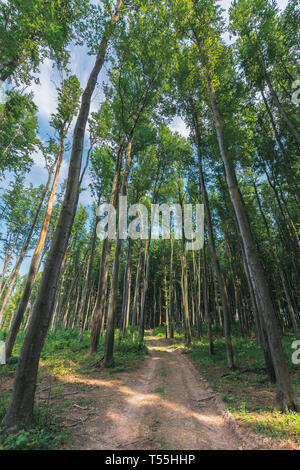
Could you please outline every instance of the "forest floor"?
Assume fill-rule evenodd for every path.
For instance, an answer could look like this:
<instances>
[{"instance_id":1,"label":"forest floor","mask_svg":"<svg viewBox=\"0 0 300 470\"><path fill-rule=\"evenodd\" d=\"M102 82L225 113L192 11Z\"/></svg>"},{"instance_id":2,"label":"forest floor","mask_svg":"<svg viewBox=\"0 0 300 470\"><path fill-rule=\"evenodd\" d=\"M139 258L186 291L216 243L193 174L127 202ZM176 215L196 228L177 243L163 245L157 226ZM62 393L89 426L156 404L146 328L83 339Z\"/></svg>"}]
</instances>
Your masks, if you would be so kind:
<instances>
[{"instance_id":1,"label":"forest floor","mask_svg":"<svg viewBox=\"0 0 300 470\"><path fill-rule=\"evenodd\" d=\"M251 442L243 442L231 428L222 415L222 406L217 397L186 356L182 354L182 348L172 348L165 340L149 336L146 340L148 355L138 369L121 375L113 380L92 380L91 384L95 387L88 397L93 400L94 415L72 432L73 448L85 450L124 449L142 449L147 450L156 449L189 450L202 449L242 449L246 447L255 448Z\"/></svg>"},{"instance_id":2,"label":"forest floor","mask_svg":"<svg viewBox=\"0 0 300 470\"><path fill-rule=\"evenodd\" d=\"M287 441L278 442L273 439L255 435L246 427L239 425L232 414L227 411L221 395L214 391L186 354L183 346L177 346L175 342L148 335L146 342L148 354L136 369L115 374L103 369L99 378L94 377L86 378L83 383L79 380L76 385L64 383L64 397L75 392L77 401L68 411L65 425L70 429L72 449L89 450L107 450L111 449L130 450L172 450L267 449L290 449L299 447Z\"/></svg>"},{"instance_id":3,"label":"forest floor","mask_svg":"<svg viewBox=\"0 0 300 470\"><path fill-rule=\"evenodd\" d=\"M174 340L165 340L161 331L146 333L147 355L144 350L136 360L136 350L130 351L130 345L125 345L130 352L126 359L117 359L117 364L113 369L95 368L94 359L77 363L72 350L69 356L53 356L59 345L59 339L52 339L41 360L37 396L37 406L50 411L50 426L58 424L61 430L67 433L66 439L59 442L59 448L69 448L81 450L174 450L265 449L300 449L298 439L290 439L267 437L262 428L253 432L253 413L247 414L246 410L237 412L241 402L233 402L237 389L248 405L252 393L259 397L256 405L263 406L266 399L271 402L275 394L262 384L244 387L239 375L241 371L229 373L218 363L201 365L196 362L199 354L202 360L206 355L196 349L187 350L179 337ZM2 376L1 391L11 391L12 377ZM40 448L43 442L32 443L32 438L27 436L29 448ZM216 344L216 357L214 361L218 358L218 344ZM82 344L82 355L87 346ZM272 422L272 433L276 427ZM248 348L247 355L252 356ZM236 409L227 408L234 405Z\"/></svg>"}]
</instances>

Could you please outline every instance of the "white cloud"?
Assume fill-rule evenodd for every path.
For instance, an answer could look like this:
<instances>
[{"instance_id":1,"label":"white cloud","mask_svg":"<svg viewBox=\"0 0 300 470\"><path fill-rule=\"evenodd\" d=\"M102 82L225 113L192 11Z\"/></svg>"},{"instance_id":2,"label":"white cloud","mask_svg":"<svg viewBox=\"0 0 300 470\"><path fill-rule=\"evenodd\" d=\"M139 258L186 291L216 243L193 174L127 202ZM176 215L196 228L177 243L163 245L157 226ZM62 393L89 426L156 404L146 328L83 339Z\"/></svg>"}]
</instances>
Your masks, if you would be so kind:
<instances>
[{"instance_id":1,"label":"white cloud","mask_svg":"<svg viewBox=\"0 0 300 470\"><path fill-rule=\"evenodd\" d=\"M226 26L228 26L229 20L229 9L232 3L232 0L219 0L220 7L224 9L225 10L224 15ZM234 42L234 38L230 38L230 36L229 32L225 32L223 35L223 40L227 43L229 44ZM288 0L277 0L277 4L280 10L282 10L287 6Z\"/></svg>"},{"instance_id":2,"label":"white cloud","mask_svg":"<svg viewBox=\"0 0 300 470\"><path fill-rule=\"evenodd\" d=\"M86 174L83 180L82 187L82 191L80 194L79 200L79 204L83 205L84 206L90 206L95 202L95 198L92 196L90 187L89 186L90 182L91 184L91 179L89 174Z\"/></svg>"},{"instance_id":3,"label":"white cloud","mask_svg":"<svg viewBox=\"0 0 300 470\"><path fill-rule=\"evenodd\" d=\"M40 67L40 72L38 75L39 81L40 79L40 84L32 83L30 87L34 94L34 101L38 107L39 112L39 116L43 119L49 121L51 113L55 113L57 104L57 96L56 87L59 83L58 79L57 72L53 67L53 62L47 58Z\"/></svg>"},{"instance_id":4,"label":"white cloud","mask_svg":"<svg viewBox=\"0 0 300 470\"><path fill-rule=\"evenodd\" d=\"M34 101L38 107L39 116L45 125L50 120L51 114L56 112L57 102L57 92L56 88L60 85L61 78L57 69L53 67L53 61L46 59L40 66L40 71L36 76L39 80L41 84L36 84L33 80L29 89L34 93ZM70 54L70 65L69 63L70 74L74 74L78 77L82 89L85 88L91 71L94 65L95 60L95 56L89 56L88 53L87 48L83 46L76 46L71 49ZM98 110L99 104L103 98L103 89L102 84L97 86L91 102L91 112Z\"/></svg>"},{"instance_id":5,"label":"white cloud","mask_svg":"<svg viewBox=\"0 0 300 470\"><path fill-rule=\"evenodd\" d=\"M219 0L219 2L220 6L226 10L228 10L232 2L232 0ZM286 6L288 2L288 0L277 0L277 4L280 9L284 9Z\"/></svg>"},{"instance_id":6,"label":"white cloud","mask_svg":"<svg viewBox=\"0 0 300 470\"><path fill-rule=\"evenodd\" d=\"M175 131L182 135L182 136L186 138L189 137L190 133L190 131L189 129L184 122L180 117L175 117L177 118L174 118L170 126L170 129L175 132Z\"/></svg>"}]
</instances>

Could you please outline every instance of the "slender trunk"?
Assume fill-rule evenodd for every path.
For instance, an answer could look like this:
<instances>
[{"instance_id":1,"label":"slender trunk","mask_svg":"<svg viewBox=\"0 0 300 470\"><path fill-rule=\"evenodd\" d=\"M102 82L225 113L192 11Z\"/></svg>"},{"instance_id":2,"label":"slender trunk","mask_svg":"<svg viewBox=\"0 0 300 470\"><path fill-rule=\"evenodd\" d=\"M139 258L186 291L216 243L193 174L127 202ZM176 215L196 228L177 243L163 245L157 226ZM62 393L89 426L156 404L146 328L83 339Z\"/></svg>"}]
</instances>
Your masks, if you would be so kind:
<instances>
[{"instance_id":1,"label":"slender trunk","mask_svg":"<svg viewBox=\"0 0 300 470\"><path fill-rule=\"evenodd\" d=\"M3 286L5 290L6 283L4 283L4 280L7 269L9 265L14 252L15 247L19 238L20 232L21 231L19 231L10 249L9 248L9 246L7 246L4 264L3 267L3 269L0 281L0 297L1 297L4 290L3 291L2 286ZM12 232L11 235L12 237Z\"/></svg>"},{"instance_id":2,"label":"slender trunk","mask_svg":"<svg viewBox=\"0 0 300 470\"><path fill-rule=\"evenodd\" d=\"M198 300L199 290L197 290L198 286L198 282L199 280L197 270L195 255L195 251L193 250L192 249L193 270L193 284L191 287L192 293L191 293L193 301L193 308L195 316L196 323L197 329L197 334L199 340L201 336L200 316L199 311Z\"/></svg>"},{"instance_id":3,"label":"slender trunk","mask_svg":"<svg viewBox=\"0 0 300 470\"><path fill-rule=\"evenodd\" d=\"M154 282L154 298L153 315L153 329L157 328L156 327L156 320L157 304L156 287L156 282Z\"/></svg>"},{"instance_id":4,"label":"slender trunk","mask_svg":"<svg viewBox=\"0 0 300 470\"><path fill-rule=\"evenodd\" d=\"M44 246L50 222L55 194L64 152L63 137L61 137L59 156L57 162L56 171L49 198L41 231L39 239L32 258L30 267L23 293L12 324L6 343L6 361L10 358L18 332L24 316L30 297L31 292L36 278L38 265L39 265L39 259ZM54 168L53 166L48 174L50 179Z\"/></svg>"},{"instance_id":5,"label":"slender trunk","mask_svg":"<svg viewBox=\"0 0 300 470\"><path fill-rule=\"evenodd\" d=\"M273 87L266 69L263 56L260 52L260 57L259 64L267 84L269 90L280 113L287 125L290 129L299 145L300 147L300 134L292 121L291 121L282 105L274 88Z\"/></svg>"},{"instance_id":6,"label":"slender trunk","mask_svg":"<svg viewBox=\"0 0 300 470\"><path fill-rule=\"evenodd\" d=\"M167 279L167 267L164 259L164 284L165 304L165 332L166 338L167 340L170 336L169 323L169 307L168 298Z\"/></svg>"},{"instance_id":7,"label":"slender trunk","mask_svg":"<svg viewBox=\"0 0 300 470\"><path fill-rule=\"evenodd\" d=\"M58 320L60 317L61 305L63 296L62 295L62 287L64 283L65 272L66 254L65 252L65 254L61 267L59 279L58 284L56 291L55 299L51 323L51 330L55 333L57 329L58 324Z\"/></svg>"},{"instance_id":8,"label":"slender trunk","mask_svg":"<svg viewBox=\"0 0 300 470\"><path fill-rule=\"evenodd\" d=\"M277 325L275 314L266 281L257 251L248 217L233 165L226 149L220 117L214 87L208 69L206 69L206 76L209 90L214 123L221 155L225 168L226 178L231 199L235 212L243 242L247 263L249 267L249 273L254 291L259 313L263 316L267 334L277 381L277 400L282 410L288 409L297 410L294 394L290 378L286 359Z\"/></svg>"},{"instance_id":9,"label":"slender trunk","mask_svg":"<svg viewBox=\"0 0 300 470\"><path fill-rule=\"evenodd\" d=\"M131 262L130 258L131 254L131 246L132 240L130 239L129 241L125 273L124 272L123 294L122 311L120 327L119 336L119 344L126 333L129 324L130 300L131 288Z\"/></svg>"},{"instance_id":10,"label":"slender trunk","mask_svg":"<svg viewBox=\"0 0 300 470\"><path fill-rule=\"evenodd\" d=\"M171 250L170 257L170 270L169 291L169 307L170 327L170 338L173 339L174 337L174 313L173 292L173 268L174 248L174 241L172 236L171 227L170 228L170 246Z\"/></svg>"},{"instance_id":11,"label":"slender trunk","mask_svg":"<svg viewBox=\"0 0 300 470\"><path fill-rule=\"evenodd\" d=\"M33 220L31 225L26 239L22 247L21 252L17 260L12 277L1 307L0 312L0 323L2 318L5 308L9 299L22 263L28 248L30 242L32 238L32 235L38 219L48 188L50 183L49 177L43 192Z\"/></svg>"},{"instance_id":12,"label":"slender trunk","mask_svg":"<svg viewBox=\"0 0 300 470\"><path fill-rule=\"evenodd\" d=\"M82 319L81 322L81 326L79 338L79 342L81 342L83 338L83 334L84 330L90 296L90 286L93 266L93 262L96 243L97 233L97 218L96 216L93 232L92 240L91 245L91 249L88 266L88 270L86 278L84 285L82 297L80 306L79 311L79 315ZM99 193L97 207L99 206L100 202L101 195Z\"/></svg>"},{"instance_id":13,"label":"slender trunk","mask_svg":"<svg viewBox=\"0 0 300 470\"><path fill-rule=\"evenodd\" d=\"M246 276L250 293L251 300L254 318L258 338L260 346L264 355L266 370L269 380L272 384L276 382L276 377L275 370L273 364L269 343L263 317L260 316L257 304L253 287L245 254L243 245L241 243L241 252L243 261L244 269Z\"/></svg>"},{"instance_id":14,"label":"slender trunk","mask_svg":"<svg viewBox=\"0 0 300 470\"><path fill-rule=\"evenodd\" d=\"M141 297L141 303L139 315L139 340L142 344L144 340L145 320L145 307L146 297L148 289L149 275L150 255L151 241L152 229L153 221L152 219L151 224L149 231L145 256L144 277L143 282L144 280Z\"/></svg>"},{"instance_id":15,"label":"slender trunk","mask_svg":"<svg viewBox=\"0 0 300 470\"><path fill-rule=\"evenodd\" d=\"M162 307L161 292L161 288L159 291L159 326L158 324L159 328L162 324Z\"/></svg>"},{"instance_id":16,"label":"slender trunk","mask_svg":"<svg viewBox=\"0 0 300 470\"><path fill-rule=\"evenodd\" d=\"M131 291L131 263L129 259L129 264L127 273L126 290L126 295L125 312L124 319L125 317L124 334L125 334L129 326L130 314Z\"/></svg>"},{"instance_id":17,"label":"slender trunk","mask_svg":"<svg viewBox=\"0 0 300 470\"><path fill-rule=\"evenodd\" d=\"M204 315L205 321L207 325L207 332L209 343L209 351L210 355L214 355L214 347L212 331L211 322L211 316L209 311L208 298L208 291L207 280L208 278L207 273L206 252L206 248L204 245L203 252L203 287L204 293L203 291L204 305Z\"/></svg>"},{"instance_id":18,"label":"slender trunk","mask_svg":"<svg viewBox=\"0 0 300 470\"><path fill-rule=\"evenodd\" d=\"M97 351L101 330L104 323L104 316L107 292L108 276L109 263L110 259L112 244L112 240L106 238L103 242L102 249L101 263L99 277L97 296L95 307L95 311L88 354L91 355ZM118 152L116 160L116 164L112 186L110 201L111 206L117 207L117 197L119 189L119 183L122 161L122 156L125 140L125 136L123 135L120 141Z\"/></svg>"},{"instance_id":19,"label":"slender trunk","mask_svg":"<svg viewBox=\"0 0 300 470\"><path fill-rule=\"evenodd\" d=\"M139 286L142 267L143 247L143 241L142 236L140 239L139 256L136 275L135 286L134 296L132 314L132 324L136 326L137 326L138 322L138 317L137 313L138 307L138 302Z\"/></svg>"},{"instance_id":20,"label":"slender trunk","mask_svg":"<svg viewBox=\"0 0 300 470\"><path fill-rule=\"evenodd\" d=\"M182 299L184 316L185 330L186 342L188 346L190 345L192 338L191 330L189 313L188 290L188 276L186 258L185 230L184 217L182 217L182 251L181 255L182 275L181 288L182 286ZM179 201L181 208L183 214L183 197L180 186L178 183Z\"/></svg>"},{"instance_id":21,"label":"slender trunk","mask_svg":"<svg viewBox=\"0 0 300 470\"><path fill-rule=\"evenodd\" d=\"M295 226L291 228L288 221L279 196L277 189L275 185L271 180L270 176L265 165L264 166L265 174L266 174L268 182L273 191L281 214L283 218L288 235L292 244L295 248L296 249L294 250L299 252L300 243L298 234L296 229ZM293 229L294 235L293 237L292 231Z\"/></svg>"},{"instance_id":22,"label":"slender trunk","mask_svg":"<svg viewBox=\"0 0 300 470\"><path fill-rule=\"evenodd\" d=\"M291 320L294 330L297 335L298 331L298 326L295 313L289 292L289 291L285 277L285 275L281 267L281 264L274 245L268 223L265 216L260 199L257 188L255 180L253 175L251 175L254 189L259 208L261 215L262 216L267 233L268 238L273 254L279 273L287 302Z\"/></svg>"},{"instance_id":23,"label":"slender trunk","mask_svg":"<svg viewBox=\"0 0 300 470\"><path fill-rule=\"evenodd\" d=\"M285 148L282 142L274 120L272 113L267 100L263 91L261 89L261 94L266 107L267 112L270 118L272 128L278 145L280 149L284 160L282 165L283 171L291 188L294 188L294 192L299 202L300 200L300 186L297 178L293 170L290 165L290 160L288 156Z\"/></svg>"},{"instance_id":24,"label":"slender trunk","mask_svg":"<svg viewBox=\"0 0 300 470\"><path fill-rule=\"evenodd\" d=\"M197 116L194 116L194 124L196 140L198 151L198 161L200 184L204 199L204 203L206 216L209 242L211 254L218 281L219 289L220 289L224 323L224 328L226 344L227 358L227 365L229 369L234 369L234 358L231 328L231 321L230 316L228 295L223 274L217 253L213 231L212 224L209 202L205 184L202 165L200 133Z\"/></svg>"},{"instance_id":25,"label":"slender trunk","mask_svg":"<svg viewBox=\"0 0 300 470\"><path fill-rule=\"evenodd\" d=\"M119 231L117 231L117 237L115 247L114 261L112 273L110 294L107 318L107 326L104 349L104 366L110 366L113 362L114 340L115 322L116 304L118 292L120 261L122 246L122 240ZM133 135L132 133L129 140L126 155L126 160L125 169L122 182L122 188L121 192L122 196L126 196L127 192L128 179L131 165L131 156Z\"/></svg>"}]
</instances>

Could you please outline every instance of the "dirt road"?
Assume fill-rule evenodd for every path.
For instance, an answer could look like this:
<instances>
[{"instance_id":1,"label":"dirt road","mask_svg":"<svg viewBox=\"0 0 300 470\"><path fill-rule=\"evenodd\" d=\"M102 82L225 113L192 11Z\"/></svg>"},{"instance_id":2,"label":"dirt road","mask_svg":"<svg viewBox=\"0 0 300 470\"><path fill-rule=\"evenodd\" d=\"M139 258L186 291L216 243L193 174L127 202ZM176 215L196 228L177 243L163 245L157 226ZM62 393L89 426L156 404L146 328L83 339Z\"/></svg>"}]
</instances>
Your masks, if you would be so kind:
<instances>
[{"instance_id":1,"label":"dirt road","mask_svg":"<svg viewBox=\"0 0 300 470\"><path fill-rule=\"evenodd\" d=\"M149 354L139 369L128 373L121 373L117 379L92 380L94 407L95 414L72 432L74 449L90 450L121 449L165 450L240 449L257 448L257 444L238 433L223 417L223 405L187 357L178 349L168 346L164 340L151 337L146 340Z\"/></svg>"}]
</instances>

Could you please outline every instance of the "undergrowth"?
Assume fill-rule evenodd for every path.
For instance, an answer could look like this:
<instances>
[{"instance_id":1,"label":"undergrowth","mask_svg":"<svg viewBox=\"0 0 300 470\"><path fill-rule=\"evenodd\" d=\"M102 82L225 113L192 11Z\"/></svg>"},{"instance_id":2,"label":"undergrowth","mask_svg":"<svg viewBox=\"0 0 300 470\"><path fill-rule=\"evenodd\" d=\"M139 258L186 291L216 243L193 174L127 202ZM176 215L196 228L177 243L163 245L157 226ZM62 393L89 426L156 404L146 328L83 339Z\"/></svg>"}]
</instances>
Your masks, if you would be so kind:
<instances>
[{"instance_id":1,"label":"undergrowth","mask_svg":"<svg viewBox=\"0 0 300 470\"><path fill-rule=\"evenodd\" d=\"M103 354L104 338L100 338L98 350L93 356L87 356L90 337L88 332L84 333L82 340L79 344L79 329L64 330L60 329L55 333L49 331L41 354L38 381L43 381L45 377L78 375L82 377L94 373L99 374L105 368L99 368L99 361ZM32 428L9 435L4 427L0 427L0 449L7 450L56 450L68 445L68 431L64 430L55 420L54 408L66 409L71 406L71 402L67 400L52 406L37 406L34 411L34 422ZM121 343L117 346L119 331L116 330L114 361L108 372L111 374L136 368L147 352L145 344L139 344L136 334L133 343L131 334L126 334ZM7 365L0 365L0 383L14 377L22 343L25 335L25 331L20 331L18 335L12 356ZM2 421L8 406L10 394L5 392L1 391L0 400L0 422ZM0 335L0 340L5 341L8 332L1 330ZM58 386L55 393L59 393Z\"/></svg>"},{"instance_id":2,"label":"undergrowth","mask_svg":"<svg viewBox=\"0 0 300 470\"><path fill-rule=\"evenodd\" d=\"M276 406L275 398L276 392L276 386L269 383L265 368L264 358L262 352L255 339L254 332L249 332L248 337L241 337L237 329L233 327L233 341L236 369L231 371L227 368L225 339L219 333L214 331L214 355L209 355L209 344L204 325L204 335L198 340L196 328L192 330L193 340L191 346L187 347L182 329L177 329L175 335L176 343L169 346L176 348L182 346L182 352L188 354L190 358L209 382L213 391L218 392L225 405L233 414L236 420L259 434L277 439L288 439L300 444L300 414L293 412L282 413L273 410ZM291 346L295 339L300 339L291 332L287 332L283 339L283 345L286 355L291 375L292 382L297 398L300 405L300 366L292 363L291 358L294 351ZM159 338L165 337L165 327L163 326L154 330L153 335Z\"/></svg>"},{"instance_id":3,"label":"undergrowth","mask_svg":"<svg viewBox=\"0 0 300 470\"><path fill-rule=\"evenodd\" d=\"M16 433L8 433L5 427L0 427L0 450L58 450L65 446L68 442L69 431L63 429L57 424L52 422L51 412L48 407L39 406L34 409L34 421L33 425L30 429L22 430ZM6 412L8 406L9 398L9 394L1 394L0 401L0 422L1 422Z\"/></svg>"}]
</instances>

